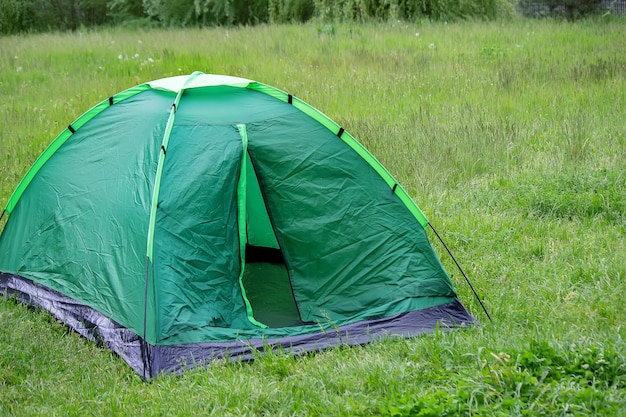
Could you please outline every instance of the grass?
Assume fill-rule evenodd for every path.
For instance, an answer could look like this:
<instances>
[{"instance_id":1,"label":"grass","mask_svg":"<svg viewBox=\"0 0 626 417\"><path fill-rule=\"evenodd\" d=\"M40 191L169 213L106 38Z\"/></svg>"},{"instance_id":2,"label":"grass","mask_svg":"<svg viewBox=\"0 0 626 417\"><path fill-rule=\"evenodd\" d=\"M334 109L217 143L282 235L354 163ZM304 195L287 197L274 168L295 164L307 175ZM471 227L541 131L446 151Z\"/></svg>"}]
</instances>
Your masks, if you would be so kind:
<instances>
[{"instance_id":1,"label":"grass","mask_svg":"<svg viewBox=\"0 0 626 417\"><path fill-rule=\"evenodd\" d=\"M433 241L465 304L484 324L464 332L440 333L409 340L383 340L364 347L340 348L296 359L286 353L268 354L251 363L219 363L178 376L161 377L146 385L117 357L74 334L42 312L29 309L11 299L0 299L0 415L384 415L388 416L503 415L626 416L626 311L622 304L626 296L626 131L624 121L626 94L625 20L609 18L571 23L554 21L468 22L449 24L306 25L150 31L108 30L0 38L0 204L4 204L27 169L55 135L88 108L112 94L144 81L198 70L242 76L282 88L325 112L358 138L405 186L450 246L482 296L494 320L489 322L443 249Z\"/></svg>"}]
</instances>

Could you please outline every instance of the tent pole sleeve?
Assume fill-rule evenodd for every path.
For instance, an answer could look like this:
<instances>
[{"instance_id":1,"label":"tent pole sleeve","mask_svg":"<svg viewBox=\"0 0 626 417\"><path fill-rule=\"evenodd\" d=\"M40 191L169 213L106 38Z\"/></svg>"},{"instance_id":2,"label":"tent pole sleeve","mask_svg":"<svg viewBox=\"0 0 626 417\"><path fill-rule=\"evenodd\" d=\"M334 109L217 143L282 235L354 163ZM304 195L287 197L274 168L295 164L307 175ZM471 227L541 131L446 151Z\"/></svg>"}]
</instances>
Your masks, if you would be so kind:
<instances>
[{"instance_id":1,"label":"tent pole sleeve","mask_svg":"<svg viewBox=\"0 0 626 417\"><path fill-rule=\"evenodd\" d=\"M176 109L183 91L182 88L177 95L175 100L171 107L161 147L160 146L159 156L153 191L151 207L147 241L147 257L152 261L153 251L153 242L156 219L156 212L158 204L163 167L171 133L175 117Z\"/></svg>"},{"instance_id":2,"label":"tent pole sleeve","mask_svg":"<svg viewBox=\"0 0 626 417\"><path fill-rule=\"evenodd\" d=\"M153 256L154 247L153 245L160 188L166 153L174 123L175 115L186 86L190 84L201 72L195 72L187 78L184 86L179 90L171 107L159 153L157 169L155 177L150 212L149 224L147 235L147 252L146 254L148 263L154 265ZM157 329L159 328L158 322L158 318L155 314L154 319L154 333L146 332L146 337L155 343L158 339ZM154 298L154 310L158 304L156 297L156 285L153 280L152 291ZM148 289L150 281L151 275L148 271L146 275L146 286ZM147 306L149 295L147 292L144 297L144 302ZM147 321L147 315L151 313L147 308L143 318Z\"/></svg>"},{"instance_id":3,"label":"tent pole sleeve","mask_svg":"<svg viewBox=\"0 0 626 417\"><path fill-rule=\"evenodd\" d=\"M247 297L243 282L243 277L245 270L245 251L247 240L247 186L246 182L247 174L247 168L246 159L248 144L247 132L245 124L238 124L237 126L242 142L242 150L240 174L238 182L237 196L238 206L238 228L239 234L240 272L238 279L241 292L246 308L248 320L253 324L262 328L266 328L267 326L257 321L254 317L251 305Z\"/></svg>"},{"instance_id":4,"label":"tent pole sleeve","mask_svg":"<svg viewBox=\"0 0 626 417\"><path fill-rule=\"evenodd\" d=\"M163 137L161 146L159 156L153 191L147 240L147 256L152 262L153 250L153 242L156 219L156 212L157 208L164 162L166 153L174 123L176 112L183 94L187 85L190 85L195 78L203 73L195 72L189 76L183 86L178 92L172 105L171 104L170 112Z\"/></svg>"}]
</instances>

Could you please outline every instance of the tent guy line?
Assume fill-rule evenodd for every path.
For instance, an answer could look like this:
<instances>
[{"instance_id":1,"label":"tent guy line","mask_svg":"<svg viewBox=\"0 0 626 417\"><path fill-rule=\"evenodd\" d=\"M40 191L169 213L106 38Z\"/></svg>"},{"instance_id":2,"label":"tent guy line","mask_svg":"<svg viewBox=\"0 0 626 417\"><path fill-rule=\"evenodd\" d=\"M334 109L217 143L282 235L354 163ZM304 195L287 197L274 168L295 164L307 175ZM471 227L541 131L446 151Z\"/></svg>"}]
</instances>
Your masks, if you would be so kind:
<instances>
[{"instance_id":1,"label":"tent guy line","mask_svg":"<svg viewBox=\"0 0 626 417\"><path fill-rule=\"evenodd\" d=\"M439 234L432 224L433 223L429 223L429 227L431 228L438 239L444 247L451 258L463 276L470 289L482 308L489 321L493 321L485 306L482 300L475 289L468 277L465 273L458 261Z\"/></svg>"}]
</instances>

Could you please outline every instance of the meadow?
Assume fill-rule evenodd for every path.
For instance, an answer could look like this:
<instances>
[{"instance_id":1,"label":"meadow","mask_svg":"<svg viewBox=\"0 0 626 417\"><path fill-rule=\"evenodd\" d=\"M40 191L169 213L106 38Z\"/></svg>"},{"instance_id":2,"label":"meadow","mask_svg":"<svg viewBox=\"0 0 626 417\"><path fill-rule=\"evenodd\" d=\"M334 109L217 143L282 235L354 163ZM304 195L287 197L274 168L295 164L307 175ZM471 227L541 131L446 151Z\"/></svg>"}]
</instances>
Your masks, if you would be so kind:
<instances>
[{"instance_id":1,"label":"meadow","mask_svg":"<svg viewBox=\"0 0 626 417\"><path fill-rule=\"evenodd\" d=\"M363 347L341 347L297 358L284 352L264 354L252 363L220 362L177 376L164 376L146 384L121 359L68 330L44 312L30 309L9 298L0 297L0 416L156 415L469 416L626 416L626 53L626 20L607 16L584 21L514 20L503 22L319 24L198 29L108 29L35 35L0 37L0 206L4 204L35 159L62 129L93 105L115 93L143 82L196 70L245 77L281 88L323 111L363 143L406 188L447 243L480 294L493 320L489 321L443 247L432 239L465 305L483 323L480 327L401 340L382 340Z\"/></svg>"}]
</instances>

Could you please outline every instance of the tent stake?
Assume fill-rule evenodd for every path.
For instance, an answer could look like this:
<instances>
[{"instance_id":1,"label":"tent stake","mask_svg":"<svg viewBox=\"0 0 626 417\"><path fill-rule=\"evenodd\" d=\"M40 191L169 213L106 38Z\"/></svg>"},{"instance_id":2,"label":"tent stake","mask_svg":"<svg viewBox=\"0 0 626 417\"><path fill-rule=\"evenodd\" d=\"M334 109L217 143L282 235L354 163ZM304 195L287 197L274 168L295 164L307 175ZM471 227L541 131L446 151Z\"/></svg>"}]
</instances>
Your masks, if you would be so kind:
<instances>
[{"instance_id":1,"label":"tent stake","mask_svg":"<svg viewBox=\"0 0 626 417\"><path fill-rule=\"evenodd\" d=\"M486 315L491 322L492 320L489 314L481 299L477 293L469 279L463 270L446 244L435 229L432 224L429 223L429 225L435 234L438 239L442 244L452 259L463 276L465 280L471 289L474 295L480 304Z\"/></svg>"}]
</instances>

